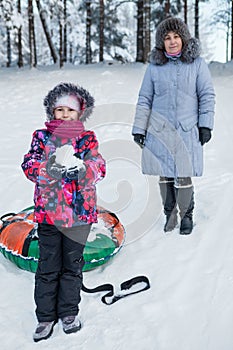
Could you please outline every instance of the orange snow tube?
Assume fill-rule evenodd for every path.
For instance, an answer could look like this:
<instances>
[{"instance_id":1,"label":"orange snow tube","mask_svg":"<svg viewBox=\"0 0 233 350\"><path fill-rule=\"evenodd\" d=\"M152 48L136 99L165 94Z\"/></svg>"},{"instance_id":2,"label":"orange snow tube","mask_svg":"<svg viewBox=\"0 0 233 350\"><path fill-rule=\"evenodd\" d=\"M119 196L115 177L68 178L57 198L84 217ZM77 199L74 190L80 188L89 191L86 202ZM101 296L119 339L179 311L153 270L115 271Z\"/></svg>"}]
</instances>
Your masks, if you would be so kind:
<instances>
[{"instance_id":1,"label":"orange snow tube","mask_svg":"<svg viewBox=\"0 0 233 350\"><path fill-rule=\"evenodd\" d=\"M37 224L33 220L34 215L33 214L34 208L30 207L21 211L17 214L12 213L6 214L1 217L2 224L0 224L0 250L4 256L23 269L34 272L36 272L39 255L37 228ZM98 224L93 225L84 250L84 256L85 264L83 269L84 271L92 269L107 262L111 258L120 250L124 242L125 236L125 230L123 226L116 215L101 207L98 207Z\"/></svg>"}]
</instances>

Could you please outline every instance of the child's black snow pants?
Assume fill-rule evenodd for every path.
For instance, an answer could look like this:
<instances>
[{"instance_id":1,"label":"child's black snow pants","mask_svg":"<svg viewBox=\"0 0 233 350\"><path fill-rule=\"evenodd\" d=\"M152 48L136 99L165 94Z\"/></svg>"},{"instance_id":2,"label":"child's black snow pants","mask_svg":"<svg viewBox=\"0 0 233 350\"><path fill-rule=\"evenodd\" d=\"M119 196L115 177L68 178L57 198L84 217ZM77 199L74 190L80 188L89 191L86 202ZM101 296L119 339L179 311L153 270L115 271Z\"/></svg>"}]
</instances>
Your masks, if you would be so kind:
<instances>
[{"instance_id":1,"label":"child's black snow pants","mask_svg":"<svg viewBox=\"0 0 233 350\"><path fill-rule=\"evenodd\" d=\"M74 228L57 228L56 226L45 224L38 224L39 247L40 255L37 272L35 278L35 292L34 294L36 306L36 314L39 322L55 321L66 316L77 315L79 310L78 305L80 301L80 293L82 285L82 269L84 264L83 255L83 250L92 225L81 225Z\"/></svg>"}]
</instances>

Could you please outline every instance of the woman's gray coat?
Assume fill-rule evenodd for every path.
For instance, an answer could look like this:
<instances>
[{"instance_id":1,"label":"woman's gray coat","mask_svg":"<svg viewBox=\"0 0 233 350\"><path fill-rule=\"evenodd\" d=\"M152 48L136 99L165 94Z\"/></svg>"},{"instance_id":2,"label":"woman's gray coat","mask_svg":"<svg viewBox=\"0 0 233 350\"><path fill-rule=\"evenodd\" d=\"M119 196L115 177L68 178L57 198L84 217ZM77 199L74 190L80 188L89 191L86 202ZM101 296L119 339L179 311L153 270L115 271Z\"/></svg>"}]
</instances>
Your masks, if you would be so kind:
<instances>
[{"instance_id":1,"label":"woman's gray coat","mask_svg":"<svg viewBox=\"0 0 233 350\"><path fill-rule=\"evenodd\" d=\"M166 63L158 64L150 63L147 68L139 94L132 134L138 133L146 135L145 146L142 152L142 171L144 174L165 176L168 177L184 177L201 176L203 172L203 153L201 144L199 141L199 127L213 128L214 109L215 101L215 95L208 66L202 58L198 56L193 59L191 63L184 62L180 59L168 59Z\"/></svg>"}]
</instances>

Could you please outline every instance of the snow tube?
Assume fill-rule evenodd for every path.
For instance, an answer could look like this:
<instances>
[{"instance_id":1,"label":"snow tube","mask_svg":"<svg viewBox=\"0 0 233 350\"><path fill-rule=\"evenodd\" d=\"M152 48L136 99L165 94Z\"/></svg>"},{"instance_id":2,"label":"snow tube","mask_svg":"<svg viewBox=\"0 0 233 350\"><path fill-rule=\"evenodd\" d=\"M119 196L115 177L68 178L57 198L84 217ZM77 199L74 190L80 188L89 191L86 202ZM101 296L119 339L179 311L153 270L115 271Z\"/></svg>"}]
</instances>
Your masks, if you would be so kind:
<instances>
[{"instance_id":1,"label":"snow tube","mask_svg":"<svg viewBox=\"0 0 233 350\"><path fill-rule=\"evenodd\" d=\"M39 255L37 228L37 224L33 222L33 207L29 207L16 214L12 213L6 214L1 217L2 224L0 224L0 250L5 257L17 265L18 267L28 271L36 272ZM84 271L90 270L105 263L117 253L123 245L125 237L125 231L123 226L116 215L101 207L98 207L98 224L93 224L84 251L84 256L85 264L83 270Z\"/></svg>"}]
</instances>

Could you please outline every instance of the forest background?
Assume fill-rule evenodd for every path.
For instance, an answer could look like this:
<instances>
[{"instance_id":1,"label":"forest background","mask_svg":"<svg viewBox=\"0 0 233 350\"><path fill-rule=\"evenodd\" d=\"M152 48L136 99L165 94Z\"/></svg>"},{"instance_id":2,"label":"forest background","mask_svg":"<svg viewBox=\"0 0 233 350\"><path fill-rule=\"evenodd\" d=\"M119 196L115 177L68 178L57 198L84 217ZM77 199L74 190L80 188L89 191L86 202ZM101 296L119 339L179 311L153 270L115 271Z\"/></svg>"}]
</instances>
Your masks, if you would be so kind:
<instances>
[{"instance_id":1,"label":"forest background","mask_svg":"<svg viewBox=\"0 0 233 350\"><path fill-rule=\"evenodd\" d=\"M90 0L0 0L0 67L23 66L37 67L55 64L61 67L68 63L75 65L102 62L112 63L117 61L122 63L133 62L147 62L148 54L153 46L156 28L163 19L169 16L177 16L183 19L188 25L193 36L200 38L202 45L202 54L208 62L216 60L226 62L233 59L233 38L232 34L233 0Z\"/></svg>"}]
</instances>

